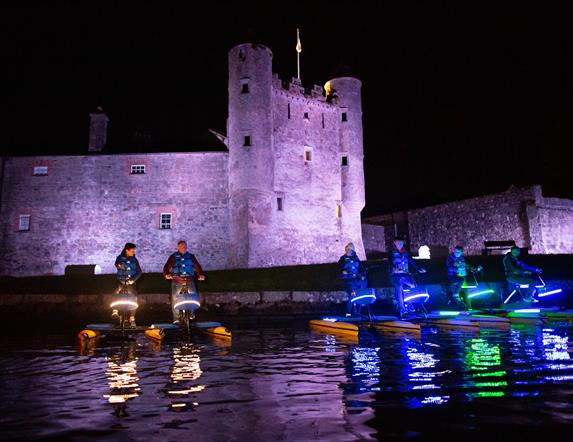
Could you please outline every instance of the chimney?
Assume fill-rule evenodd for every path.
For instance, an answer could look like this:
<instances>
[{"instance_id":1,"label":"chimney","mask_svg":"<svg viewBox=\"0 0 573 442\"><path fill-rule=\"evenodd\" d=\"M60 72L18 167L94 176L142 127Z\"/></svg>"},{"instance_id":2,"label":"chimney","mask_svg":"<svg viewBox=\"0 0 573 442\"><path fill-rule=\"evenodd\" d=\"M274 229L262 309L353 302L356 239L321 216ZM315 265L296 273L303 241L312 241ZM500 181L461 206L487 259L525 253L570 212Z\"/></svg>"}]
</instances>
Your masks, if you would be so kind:
<instances>
[{"instance_id":1,"label":"chimney","mask_svg":"<svg viewBox=\"0 0 573 442\"><path fill-rule=\"evenodd\" d=\"M104 112L101 106L98 106L96 112L90 114L90 122L89 145L88 152L101 152L107 143L107 125L109 121L108 116Z\"/></svg>"}]
</instances>

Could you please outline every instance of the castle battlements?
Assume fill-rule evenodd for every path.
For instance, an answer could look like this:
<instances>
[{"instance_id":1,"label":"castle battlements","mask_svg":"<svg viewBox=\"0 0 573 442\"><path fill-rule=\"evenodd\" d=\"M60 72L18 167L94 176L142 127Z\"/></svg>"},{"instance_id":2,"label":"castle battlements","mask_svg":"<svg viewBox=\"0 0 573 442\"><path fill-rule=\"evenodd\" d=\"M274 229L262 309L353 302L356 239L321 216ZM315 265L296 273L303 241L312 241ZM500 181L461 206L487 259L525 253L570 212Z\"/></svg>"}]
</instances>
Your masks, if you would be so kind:
<instances>
[{"instance_id":1,"label":"castle battlements","mask_svg":"<svg viewBox=\"0 0 573 442\"><path fill-rule=\"evenodd\" d=\"M327 101L323 86L317 85L313 85L312 88L304 88L300 79L293 77L289 80L281 79L277 73L273 73L273 78L272 85L275 92L283 94L290 94L293 99L302 98L311 100L315 100L319 103L323 103L333 108L333 104L328 102Z\"/></svg>"}]
</instances>

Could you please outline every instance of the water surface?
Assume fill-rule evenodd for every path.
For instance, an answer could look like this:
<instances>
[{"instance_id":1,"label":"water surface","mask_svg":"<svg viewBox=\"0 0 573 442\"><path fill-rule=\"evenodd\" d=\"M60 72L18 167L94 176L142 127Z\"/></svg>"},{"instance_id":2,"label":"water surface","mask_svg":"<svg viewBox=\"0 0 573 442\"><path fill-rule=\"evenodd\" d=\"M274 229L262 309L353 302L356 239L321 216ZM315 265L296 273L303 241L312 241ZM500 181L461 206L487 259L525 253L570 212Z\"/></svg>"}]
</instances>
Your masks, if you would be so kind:
<instances>
[{"instance_id":1,"label":"water surface","mask_svg":"<svg viewBox=\"0 0 573 442\"><path fill-rule=\"evenodd\" d=\"M427 328L421 335L367 332L356 339L315 332L302 323L282 327L236 327L232 343L204 337L158 344L141 335L135 341L122 344L99 343L81 350L72 332L62 335L4 339L0 346L0 440L170 440L225 441L324 440L331 441L425 439L532 440L573 431L573 363L571 359L571 327L563 325L536 327L515 325L509 330L483 329L478 333Z\"/></svg>"}]
</instances>

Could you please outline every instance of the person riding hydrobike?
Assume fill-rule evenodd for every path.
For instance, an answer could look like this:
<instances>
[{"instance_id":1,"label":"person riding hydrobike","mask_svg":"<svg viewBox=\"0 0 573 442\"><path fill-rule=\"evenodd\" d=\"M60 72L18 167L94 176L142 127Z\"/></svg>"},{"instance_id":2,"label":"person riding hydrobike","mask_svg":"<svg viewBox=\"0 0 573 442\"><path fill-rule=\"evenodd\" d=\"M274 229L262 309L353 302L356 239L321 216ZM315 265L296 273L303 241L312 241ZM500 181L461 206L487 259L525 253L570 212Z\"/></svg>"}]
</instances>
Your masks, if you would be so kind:
<instances>
[{"instance_id":1,"label":"person riding hydrobike","mask_svg":"<svg viewBox=\"0 0 573 442\"><path fill-rule=\"evenodd\" d=\"M117 270L117 280L118 284L115 295L126 294L133 296L137 299L137 293L135 284L142 274L142 271L138 260L136 257L136 245L132 243L126 243L122 251L117 257L115 261L115 266ZM135 309L130 311L129 323L131 327L135 327ZM112 318L116 319L119 317L119 313L117 309L112 310Z\"/></svg>"},{"instance_id":2,"label":"person riding hydrobike","mask_svg":"<svg viewBox=\"0 0 573 442\"><path fill-rule=\"evenodd\" d=\"M475 273L480 272L483 268L481 265L476 267L466 262L463 252L463 246L457 245L446 259L446 264L448 275L449 285L449 289L447 293L448 297L448 305L455 308L464 307L464 308L468 306L467 300L461 298L462 287L466 281L469 272Z\"/></svg>"},{"instance_id":3,"label":"person riding hydrobike","mask_svg":"<svg viewBox=\"0 0 573 442\"><path fill-rule=\"evenodd\" d=\"M388 254L388 268L390 276L390 283L395 287L396 291L397 310L400 318L404 318L407 313L404 303L403 293L405 288L412 289L417 287L416 282L411 274L410 268L414 271L420 273L426 273L426 270L418 266L404 247L405 239L398 235L394 240Z\"/></svg>"},{"instance_id":4,"label":"person riding hydrobike","mask_svg":"<svg viewBox=\"0 0 573 442\"><path fill-rule=\"evenodd\" d=\"M185 288L190 299L196 302L194 310L199 307L199 298L196 285L196 280L205 281L205 275L198 261L194 255L187 251L187 245L186 241L182 240L177 243L177 251L170 256L163 268L163 274L166 279L171 280L171 301L173 320L173 324L179 324L179 311L175 309L177 299Z\"/></svg>"},{"instance_id":5,"label":"person riding hydrobike","mask_svg":"<svg viewBox=\"0 0 573 442\"><path fill-rule=\"evenodd\" d=\"M355 248L353 243L348 243L345 247L345 254L341 256L338 262L340 280L341 278L345 290L348 296L346 317L352 316L355 312L354 304L352 300L356 295L356 290L362 288L366 288L367 284L366 277L366 269L364 265L360 260L356 253Z\"/></svg>"},{"instance_id":6,"label":"person riding hydrobike","mask_svg":"<svg viewBox=\"0 0 573 442\"><path fill-rule=\"evenodd\" d=\"M538 280L537 274L538 275L542 273L542 269L529 266L517 258L521 255L521 249L514 245L509 252L503 257L503 263L507 282L517 286L523 286L528 285L524 301L535 303L539 301L533 296L536 294L536 288L535 286Z\"/></svg>"}]
</instances>

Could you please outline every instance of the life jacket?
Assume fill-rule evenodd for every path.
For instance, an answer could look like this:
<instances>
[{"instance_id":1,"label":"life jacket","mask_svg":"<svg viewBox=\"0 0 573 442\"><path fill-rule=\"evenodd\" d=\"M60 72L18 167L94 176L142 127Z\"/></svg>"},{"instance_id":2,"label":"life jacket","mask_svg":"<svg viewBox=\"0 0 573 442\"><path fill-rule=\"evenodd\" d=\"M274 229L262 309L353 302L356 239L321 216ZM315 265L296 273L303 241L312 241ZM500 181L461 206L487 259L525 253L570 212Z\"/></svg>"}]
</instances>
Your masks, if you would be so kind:
<instances>
[{"instance_id":1,"label":"life jacket","mask_svg":"<svg viewBox=\"0 0 573 442\"><path fill-rule=\"evenodd\" d=\"M399 250L392 246L391 265L391 274L401 274L409 272L409 253L405 249Z\"/></svg>"},{"instance_id":2,"label":"life jacket","mask_svg":"<svg viewBox=\"0 0 573 442\"><path fill-rule=\"evenodd\" d=\"M343 261L342 266L342 270L347 272L341 275L342 279L353 279L359 277L360 273L360 261L356 253L349 256L347 255L343 255L342 260Z\"/></svg>"},{"instance_id":3,"label":"life jacket","mask_svg":"<svg viewBox=\"0 0 573 442\"><path fill-rule=\"evenodd\" d=\"M464 256L457 257L450 255L448 266L448 274L452 276L456 275L455 276L463 278L467 276L467 267Z\"/></svg>"},{"instance_id":4,"label":"life jacket","mask_svg":"<svg viewBox=\"0 0 573 442\"><path fill-rule=\"evenodd\" d=\"M174 277L182 278L186 278L193 277L195 273L192 256L188 251L183 254L176 252L172 256L174 257L174 261L172 273Z\"/></svg>"},{"instance_id":5,"label":"life jacket","mask_svg":"<svg viewBox=\"0 0 573 442\"><path fill-rule=\"evenodd\" d=\"M122 254L118 260L118 264L123 264L124 268L123 270L118 268L117 271L117 278L121 280L127 279L132 277L137 274L137 266L138 260L134 257L128 257Z\"/></svg>"}]
</instances>

